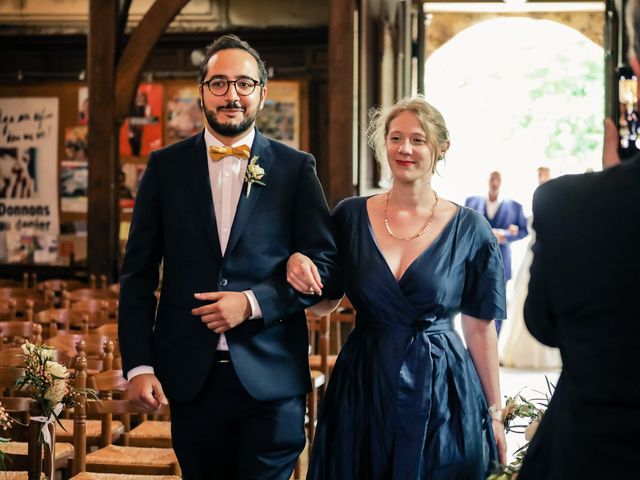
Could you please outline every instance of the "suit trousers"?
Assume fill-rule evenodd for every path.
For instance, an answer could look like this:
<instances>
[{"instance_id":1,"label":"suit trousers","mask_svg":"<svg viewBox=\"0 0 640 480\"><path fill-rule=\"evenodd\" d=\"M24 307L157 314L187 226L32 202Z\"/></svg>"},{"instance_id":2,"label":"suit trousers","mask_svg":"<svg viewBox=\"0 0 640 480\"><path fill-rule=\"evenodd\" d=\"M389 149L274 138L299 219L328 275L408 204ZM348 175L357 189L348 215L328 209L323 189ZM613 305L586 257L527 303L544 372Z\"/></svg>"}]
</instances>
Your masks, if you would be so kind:
<instances>
[{"instance_id":1,"label":"suit trousers","mask_svg":"<svg viewBox=\"0 0 640 480\"><path fill-rule=\"evenodd\" d=\"M193 401L186 402L170 401L172 424L172 442L185 480L288 480L293 472L297 458L304 448L306 440L304 427L305 413L305 397L301 396L273 401L260 401L252 398L239 381L232 363L215 363L203 388Z\"/></svg>"}]
</instances>

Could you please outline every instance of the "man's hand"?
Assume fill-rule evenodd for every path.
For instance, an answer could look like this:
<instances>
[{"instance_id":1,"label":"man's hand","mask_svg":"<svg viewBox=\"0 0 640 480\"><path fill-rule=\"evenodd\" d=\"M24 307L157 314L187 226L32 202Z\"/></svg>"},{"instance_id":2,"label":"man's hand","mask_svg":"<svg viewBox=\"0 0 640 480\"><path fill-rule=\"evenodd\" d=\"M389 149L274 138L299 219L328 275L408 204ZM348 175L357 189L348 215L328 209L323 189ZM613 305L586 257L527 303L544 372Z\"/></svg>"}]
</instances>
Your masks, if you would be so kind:
<instances>
[{"instance_id":1,"label":"man's hand","mask_svg":"<svg viewBox=\"0 0 640 480\"><path fill-rule=\"evenodd\" d=\"M294 253L287 262L287 274L286 278L288 283L296 290L301 293L313 295L314 294L321 295L323 286L317 267L310 258L300 253Z\"/></svg>"},{"instance_id":2,"label":"man's hand","mask_svg":"<svg viewBox=\"0 0 640 480\"><path fill-rule=\"evenodd\" d=\"M518 226L514 224L510 224L507 229L510 234L513 235L517 235L519 231L519 227Z\"/></svg>"},{"instance_id":3,"label":"man's hand","mask_svg":"<svg viewBox=\"0 0 640 480\"><path fill-rule=\"evenodd\" d=\"M506 237L505 232L503 229L499 229L493 228L492 231L497 240L499 244L505 244L506 242Z\"/></svg>"},{"instance_id":4,"label":"man's hand","mask_svg":"<svg viewBox=\"0 0 640 480\"><path fill-rule=\"evenodd\" d=\"M129 399L135 404L139 406L149 413L153 413L163 405L168 405L168 401L165 396L160 382L154 374L141 374L135 376L129 381L128 390Z\"/></svg>"},{"instance_id":5,"label":"man's hand","mask_svg":"<svg viewBox=\"0 0 640 480\"><path fill-rule=\"evenodd\" d=\"M604 169L620 164L620 160L618 152L618 144L619 140L617 130L615 124L611 118L604 118L604 139L602 163Z\"/></svg>"},{"instance_id":6,"label":"man's hand","mask_svg":"<svg viewBox=\"0 0 640 480\"><path fill-rule=\"evenodd\" d=\"M194 309L190 313L201 317L202 322L206 324L208 328L218 333L223 333L239 325L251 316L251 306L247 297L244 293L240 292L225 291L223 292L216 292L198 293L194 294L195 298L199 300L208 300L214 302Z\"/></svg>"}]
</instances>

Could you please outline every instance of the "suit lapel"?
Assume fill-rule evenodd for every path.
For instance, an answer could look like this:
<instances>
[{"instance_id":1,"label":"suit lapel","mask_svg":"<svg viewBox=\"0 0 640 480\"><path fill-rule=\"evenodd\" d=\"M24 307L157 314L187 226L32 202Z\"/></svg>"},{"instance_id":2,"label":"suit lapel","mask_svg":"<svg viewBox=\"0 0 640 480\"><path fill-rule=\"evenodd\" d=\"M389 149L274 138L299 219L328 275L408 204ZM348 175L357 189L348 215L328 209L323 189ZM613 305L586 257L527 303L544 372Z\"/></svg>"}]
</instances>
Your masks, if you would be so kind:
<instances>
[{"instance_id":1,"label":"suit lapel","mask_svg":"<svg viewBox=\"0 0 640 480\"><path fill-rule=\"evenodd\" d=\"M208 164L208 160L204 138L204 131L196 139L193 145L193 151L188 153L189 158L193 159L195 166L192 170L193 174L192 182L196 208L202 219L203 227L209 239L209 241L218 259L222 258L219 239L216 225L217 225L211 190Z\"/></svg>"},{"instance_id":2,"label":"suit lapel","mask_svg":"<svg viewBox=\"0 0 640 480\"><path fill-rule=\"evenodd\" d=\"M262 180L266 185L264 186L256 184L252 185L249 196L246 195L247 187L246 181L243 185L225 254L225 256L231 253L242 234L263 190L268 187L269 181L269 175L273 161L272 153L269 140L256 130L256 133L252 147L250 157L258 156L257 164L265 170L265 174Z\"/></svg>"}]
</instances>

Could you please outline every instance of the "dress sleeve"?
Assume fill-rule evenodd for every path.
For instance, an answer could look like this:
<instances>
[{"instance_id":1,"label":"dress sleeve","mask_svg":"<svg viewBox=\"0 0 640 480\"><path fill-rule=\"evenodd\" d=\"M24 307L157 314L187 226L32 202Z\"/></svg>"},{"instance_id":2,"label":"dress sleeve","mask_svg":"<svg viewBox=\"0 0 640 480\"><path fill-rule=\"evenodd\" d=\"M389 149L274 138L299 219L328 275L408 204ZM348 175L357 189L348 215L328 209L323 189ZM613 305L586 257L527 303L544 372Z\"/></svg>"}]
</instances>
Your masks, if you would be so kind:
<instances>
[{"instance_id":1,"label":"dress sleeve","mask_svg":"<svg viewBox=\"0 0 640 480\"><path fill-rule=\"evenodd\" d=\"M463 314L486 320L499 320L506 319L505 275L502 257L497 241L494 236L489 232L467 265L461 304L461 310Z\"/></svg>"}]
</instances>

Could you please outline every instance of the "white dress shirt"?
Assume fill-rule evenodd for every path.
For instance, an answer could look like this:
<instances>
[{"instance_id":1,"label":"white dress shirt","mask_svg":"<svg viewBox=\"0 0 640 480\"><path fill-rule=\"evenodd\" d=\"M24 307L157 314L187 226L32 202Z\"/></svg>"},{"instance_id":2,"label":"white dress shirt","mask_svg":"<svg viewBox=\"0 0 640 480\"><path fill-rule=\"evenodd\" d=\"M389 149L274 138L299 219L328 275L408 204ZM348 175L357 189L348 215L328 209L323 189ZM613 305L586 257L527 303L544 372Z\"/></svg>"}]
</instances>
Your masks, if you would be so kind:
<instances>
[{"instance_id":1,"label":"white dress shirt","mask_svg":"<svg viewBox=\"0 0 640 480\"><path fill-rule=\"evenodd\" d=\"M490 200L487 196L486 202L486 206L485 209L488 220L492 220L495 216L500 205L501 201L501 200L498 196L494 201Z\"/></svg>"},{"instance_id":2,"label":"white dress shirt","mask_svg":"<svg viewBox=\"0 0 640 480\"><path fill-rule=\"evenodd\" d=\"M228 242L238 203L243 186L244 178L248 163L248 159L240 159L234 156L227 156L214 163L208 155L209 146L225 146L205 128L204 135L207 153L209 176L212 196L221 251L224 256ZM247 297L251 307L251 319L262 318L260 307L254 294L250 289L243 292ZM141 365L130 370L126 376L130 380L139 374L154 373L153 367L146 365ZM251 129L250 133L230 146L247 145L251 148L255 135L255 130ZM225 334L220 334L216 350L228 350Z\"/></svg>"}]
</instances>

